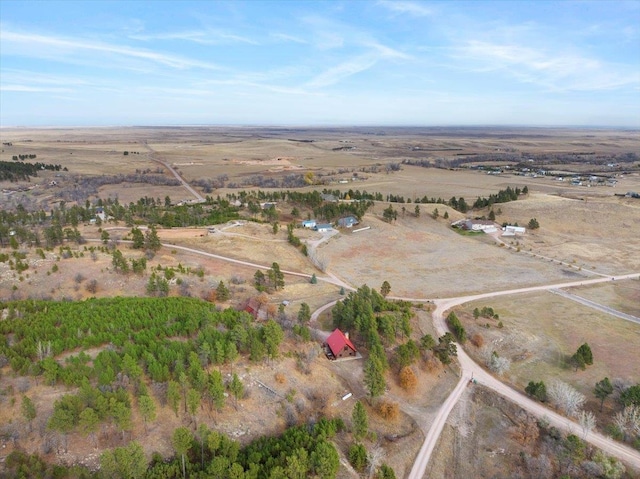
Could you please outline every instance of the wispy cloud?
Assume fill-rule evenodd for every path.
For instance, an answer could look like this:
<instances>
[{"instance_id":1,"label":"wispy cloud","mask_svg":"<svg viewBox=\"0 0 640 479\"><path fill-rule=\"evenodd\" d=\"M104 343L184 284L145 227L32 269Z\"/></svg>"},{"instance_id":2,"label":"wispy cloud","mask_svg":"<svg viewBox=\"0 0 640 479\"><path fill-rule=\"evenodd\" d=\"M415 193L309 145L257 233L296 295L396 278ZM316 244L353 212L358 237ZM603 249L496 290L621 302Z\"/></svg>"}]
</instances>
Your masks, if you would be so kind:
<instances>
[{"instance_id":1,"label":"wispy cloud","mask_svg":"<svg viewBox=\"0 0 640 479\"><path fill-rule=\"evenodd\" d=\"M394 13L399 14L407 14L416 17L425 17L433 14L432 10L423 4L415 2L407 1L383 0L379 0L377 3Z\"/></svg>"},{"instance_id":2,"label":"wispy cloud","mask_svg":"<svg viewBox=\"0 0 640 479\"><path fill-rule=\"evenodd\" d=\"M7 85L0 85L0 91L9 92L23 92L34 93L36 92L61 93L74 91L69 88L58 87L36 86L26 85L12 84Z\"/></svg>"},{"instance_id":3,"label":"wispy cloud","mask_svg":"<svg viewBox=\"0 0 640 479\"><path fill-rule=\"evenodd\" d=\"M365 41L361 44L364 46L370 47L377 52L378 52L381 57L391 59L397 59L408 60L413 59L413 56L377 42L375 41Z\"/></svg>"},{"instance_id":4,"label":"wispy cloud","mask_svg":"<svg viewBox=\"0 0 640 479\"><path fill-rule=\"evenodd\" d=\"M373 67L377 63L377 59L369 55L365 55L344 62L334 67L328 69L318 75L306 84L309 88L319 88L333 85L351 76L369 69Z\"/></svg>"},{"instance_id":5,"label":"wispy cloud","mask_svg":"<svg viewBox=\"0 0 640 479\"><path fill-rule=\"evenodd\" d=\"M612 89L639 83L638 72L578 54L562 53L553 54L544 50L512 44L502 44L473 40L456 50L460 57L470 62L475 71L503 70L523 82L536 84L550 90L561 91L583 91Z\"/></svg>"},{"instance_id":6,"label":"wispy cloud","mask_svg":"<svg viewBox=\"0 0 640 479\"><path fill-rule=\"evenodd\" d=\"M130 35L129 38L142 41L168 40L189 41L206 45L214 45L230 43L242 43L254 45L258 45L260 43L250 38L219 30L192 30L186 31L151 34L139 34Z\"/></svg>"},{"instance_id":7,"label":"wispy cloud","mask_svg":"<svg viewBox=\"0 0 640 479\"><path fill-rule=\"evenodd\" d=\"M301 44L305 44L309 43L307 41L296 36L280 33L271 33L269 36L277 40L283 41L286 42L291 42Z\"/></svg>"},{"instance_id":8,"label":"wispy cloud","mask_svg":"<svg viewBox=\"0 0 640 479\"><path fill-rule=\"evenodd\" d=\"M211 70L220 70L219 66L211 63L178 56L160 53L146 49L142 49L79 38L68 38L10 31L3 29L1 33L0 38L6 50L12 44L31 49L20 53L40 58L53 58L58 59L65 56L72 57L75 53L84 51L118 55L124 57L148 61L175 69L182 69L197 68Z\"/></svg>"}]
</instances>

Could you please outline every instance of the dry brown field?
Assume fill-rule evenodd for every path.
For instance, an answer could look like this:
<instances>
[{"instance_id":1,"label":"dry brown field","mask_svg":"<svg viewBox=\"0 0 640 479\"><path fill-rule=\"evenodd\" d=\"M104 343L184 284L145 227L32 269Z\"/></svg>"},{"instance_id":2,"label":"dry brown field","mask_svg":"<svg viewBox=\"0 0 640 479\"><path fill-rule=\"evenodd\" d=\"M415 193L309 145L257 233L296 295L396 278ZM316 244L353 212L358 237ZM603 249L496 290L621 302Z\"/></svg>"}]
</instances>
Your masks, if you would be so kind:
<instances>
[{"instance_id":1,"label":"dry brown field","mask_svg":"<svg viewBox=\"0 0 640 479\"><path fill-rule=\"evenodd\" d=\"M587 397L587 408L597 411L600 402L592 394L595 383L605 377L621 379L627 383L634 384L640 380L640 366L637 358L640 347L640 328L638 324L612 316L549 292L521 294L510 297L498 297L475 302L464 305L458 314L470 337L477 333L481 334L487 347L512 360L511 368L503 377L521 391L531 381L544 381L548 384L552 379L559 379L574 386ZM584 370L575 371L568 363L568 358L585 342L591 346L595 363ZM492 307L505 327L497 328L498 321L481 317L476 321L472 314L473 308ZM640 290L640 280L624 280L614 287L618 290ZM466 348L481 364L480 351L469 343ZM615 296L629 309L627 292ZM582 293L584 297L598 301L587 294L592 287L583 286ZM636 302L631 308L637 308Z\"/></svg>"},{"instance_id":2,"label":"dry brown field","mask_svg":"<svg viewBox=\"0 0 640 479\"><path fill-rule=\"evenodd\" d=\"M460 236L448 224L465 216L442 204L420 204L420 217L413 216L415 204L393 204L399 218L391 224L382 221L382 211L390 204L378 201L357 227L370 227L365 232L342 231L318 247L319 254L329 261L328 272L355 287L365 284L377 289L385 279L391 283L393 296L417 299L440 298L590 278L600 274L620 274L640 271L640 200L618 197L613 194L640 190L639 167L619 177L616 187L576 187L548 178L485 174L478 171L425 168L404 165L400 171L387 174L383 165L408 159L454 158L459 154L505 151L626 153L640 151L638 131L543 129L387 129L365 128L320 130L199 128L60 129L0 129L1 142L13 142L0 153L0 160L11 161L11 155L37 153L37 161L60 164L70 170L60 175L46 171L30 182L42 185L25 193L4 194L2 201L54 200L56 191L73 186L75 175L112 175L162 167L158 160L174 165L187 180L229 175L229 181L241 182L254 174L276 179L306 172L348 179L358 172L358 181L309 186L302 189L358 189L406 197L465 197L468 203L510 186L528 186L531 194L517 201L496 205L497 221L525 224L536 217L541 228L516 238L502 239L510 248L487 236ZM640 378L637 358L640 347L640 327L550 293L539 293L492 299L458 309L470 335L477 331L500 353L514 361L505 379L521 389L531 380L559 378L573 384L589 398L588 409L595 410L592 386L606 375L637 383ZM203 419L242 441L283 430L285 408L293 407L298 418L322 412L350 419L352 405L338 400L348 390L363 398L362 365L315 360L311 377L297 372L292 356L297 345L292 338L282 360L268 365L239 364L237 368L250 386L249 395L238 411L227 405L223 416ZM97 296L143 295L148 277L113 273L109 254L98 253L95 260L80 246L81 258L58 259L58 250L47 252L44 261L28 251L29 269L19 275L0 262L0 298L45 298L80 300L90 296L84 285L94 277L98 282ZM512 465L512 443L501 454L494 446L506 429L502 410L489 399L466 398L459 407L467 412L452 416L457 430L446 429L431 469L433 477L469 477L475 466L489 474ZM390 374L388 396L412 413L389 425L370 410L371 425L388 452L386 460L401 478L407 471L440 404L457 382L453 368L430 372L416 368L421 384L413 395L401 390ZM267 266L277 261L282 269L326 277L286 241L286 230L273 235L270 225L249 223L211 234L204 228L158 230L163 242ZM224 306L238 307L256 293L251 281L257 269L167 247L161 250L147 266L202 267L205 276L181 275L188 289L172 283L171 293L203 297L223 279L233 296ZM285 289L269 296L272 304L291 301L286 313L294 317L302 301L314 309L340 297L338 286L287 275ZM631 314L640 315L639 281L626 281L572 289L573 293ZM100 187L99 195L130 202L145 196L178 200L190 197L183 188L127 183ZM148 449L170 454L170 430L184 423L165 407L158 414L164 418L150 430ZM596 363L585 371L574 372L564 361L583 342L591 344ZM28 384L46 414L61 390ZM505 326L497 329L497 321L474 321L471 310L486 305L495 308ZM71 456L58 458L69 462L93 454L79 435L71 436ZM428 311L416 309L415 336L435 334ZM469 461L460 445L469 438L476 441L477 462ZM17 402L0 413L0 424L19 414ZM304 241L317 241L322 235L299 228L295 233ZM276 388L281 397L272 399L254 379ZM277 206L284 226L293 205L282 204ZM97 226L80 227L86 238L99 238ZM108 224L112 237L124 237L128 229ZM285 384L275 384L275 372L293 372ZM588 164L562 165L568 171L589 171ZM135 438L143 435L140 419L136 417ZM136 257L142 254L121 245L126 256ZM239 189L221 188L212 194L238 193ZM465 426L468 415L477 415L478 424ZM329 329L329 312L319 322ZM347 468L341 468L340 477L352 477ZM293 402L281 399L294 389ZM349 442L339 443L343 458ZM360 171L378 165L378 173ZM55 187L44 186L53 179L61 183ZM17 380L4 375L18 390ZM443 473L454 465L454 476ZM4 182L0 187L13 188L17 185ZM441 218L430 217L436 207ZM470 215L488 215L487 209ZM122 151L141 152L124 156Z\"/></svg>"},{"instance_id":3,"label":"dry brown field","mask_svg":"<svg viewBox=\"0 0 640 479\"><path fill-rule=\"evenodd\" d=\"M472 202L478 196L486 196L508 186L528 186L544 193L579 196L610 196L614 193L640 189L640 175L623 176L616 187L573 187L550 178L535 178L506 174L495 176L476 172L427 169L404 165L402 172L384 174L384 165L408 159L454 158L473 153L520 152L524 154L545 152L615 154L640 151L640 135L635 131L548 129L424 128L369 128L335 129L193 128L179 128L0 129L1 142L11 142L13 146L3 146L0 160L8 161L15 154L35 153L38 161L60 164L70 170L62 176L69 179L74 175L126 174L160 167L152 158L175 165L186 179L214 179L221 175L228 175L230 181L240 184L254 174L274 178L307 172L350 180L355 172L361 180L344 184L335 183L319 186L343 190L356 189L403 195L408 198L463 196ZM100 194L131 197L133 193L121 185L113 185ZM142 196L156 196L152 186L136 185ZM577 164L551 167L576 172L589 167ZM378 165L380 173L360 172L361 169ZM49 180L50 174L44 171L41 178ZM189 196L175 192L176 199ZM224 194L232 190L223 189L215 192ZM123 156L124 151L140 153ZM60 186L69 187L61 178Z\"/></svg>"}]
</instances>

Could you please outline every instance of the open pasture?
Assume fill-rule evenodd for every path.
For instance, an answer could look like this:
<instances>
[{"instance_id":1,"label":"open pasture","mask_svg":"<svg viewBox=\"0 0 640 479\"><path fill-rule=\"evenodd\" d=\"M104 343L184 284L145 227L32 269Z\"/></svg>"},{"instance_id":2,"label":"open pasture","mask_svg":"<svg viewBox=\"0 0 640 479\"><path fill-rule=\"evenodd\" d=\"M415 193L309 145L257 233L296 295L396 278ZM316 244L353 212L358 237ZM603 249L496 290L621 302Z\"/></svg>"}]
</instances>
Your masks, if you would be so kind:
<instances>
[{"instance_id":1,"label":"open pasture","mask_svg":"<svg viewBox=\"0 0 640 479\"><path fill-rule=\"evenodd\" d=\"M330 259L330 270L343 279L355 285L367 284L378 289L383 280L388 280L392 287L391 295L414 298L442 298L519 287L569 279L566 272L560 266L501 248L487 236L462 236L449 228L449 221L443 219L433 220L426 211L418 218L412 217L410 208L404 219L400 214L395 224L389 224L372 215L365 216L362 226L371 226L370 230L355 233L347 232L333 238L319 249L321 253ZM449 209L441 205L420 205L429 211L438 206L441 215ZM382 207L376 206L376 211L381 215ZM451 219L457 218L451 213Z\"/></svg>"},{"instance_id":2,"label":"open pasture","mask_svg":"<svg viewBox=\"0 0 640 479\"><path fill-rule=\"evenodd\" d=\"M505 378L522 390L531 381L543 381L547 384L555 378L571 384L587 396L587 401L596 401L592 392L595 383L605 377L618 378L630 383L637 383L640 378L640 366L638 362L638 352L640 348L640 325L606 314L570 300L548 292L538 292L514 296L493 298L466 304L458 315L463 323L470 337L477 332L481 334L487 347L512 360L511 369L505 374ZM594 364L576 372L566 361L585 342L589 344L593 352ZM481 317L475 321L472 314L474 308L481 308L485 306L493 308L505 327L497 328L498 321ZM475 347L470 346L466 349L481 362L478 351ZM621 287L633 281L621 281Z\"/></svg>"}]
</instances>

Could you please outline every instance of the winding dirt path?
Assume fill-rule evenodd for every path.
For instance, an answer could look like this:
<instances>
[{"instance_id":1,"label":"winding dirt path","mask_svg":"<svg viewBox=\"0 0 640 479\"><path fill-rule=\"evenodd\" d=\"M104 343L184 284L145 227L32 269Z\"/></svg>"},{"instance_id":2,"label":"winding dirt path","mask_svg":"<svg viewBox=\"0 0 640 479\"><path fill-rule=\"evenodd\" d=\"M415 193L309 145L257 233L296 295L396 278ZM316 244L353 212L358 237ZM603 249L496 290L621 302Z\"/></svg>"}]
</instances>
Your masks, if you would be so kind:
<instances>
[{"instance_id":1,"label":"winding dirt path","mask_svg":"<svg viewBox=\"0 0 640 479\"><path fill-rule=\"evenodd\" d=\"M448 416L472 377L479 383L493 390L539 418L545 417L551 425L570 433L582 430L579 424L561 415L505 384L488 372L469 357L458 343L458 358L461 368L461 380L441 407L421 448L408 479L423 479L428 463ZM532 291L548 290L585 284L593 284L611 280L607 277L577 282L524 288L449 299L434 300L436 307L432 316L434 325L439 336L446 333L445 312L455 306L479 299L511 294L525 293ZM640 470L640 452L602 435L596 432L588 432L584 439L608 454L619 459L635 468ZM639 272L615 277L613 280L631 279L640 278Z\"/></svg>"},{"instance_id":2,"label":"winding dirt path","mask_svg":"<svg viewBox=\"0 0 640 479\"><path fill-rule=\"evenodd\" d=\"M539 418L545 417L551 425L573 434L581 429L579 424L561 415L508 386L490 374L470 358L461 346L457 344L458 352L457 357L461 367L461 378L459 382L440 408L419 452L409 475L409 479L422 479L431 456L449 414L459 399L472 377L481 384L493 390ZM454 306L481 299L499 296L541 291L627 279L640 279L640 272L622 275L563 283L559 283L485 293L467 296L442 299L404 298L398 297L392 298L416 302L430 302L436 305L432 318L438 337L448 331L443 314ZM640 452L595 432L590 432L584 435L584 439L605 452L640 470ZM218 255L187 247L173 244L162 244L166 247L260 269L268 269L268 266ZM333 275L316 279L353 290L355 289ZM311 319L316 320L320 314L335 305L340 298L322 306L313 312ZM284 274L307 278L311 278L310 274L292 271L282 270Z\"/></svg>"}]
</instances>

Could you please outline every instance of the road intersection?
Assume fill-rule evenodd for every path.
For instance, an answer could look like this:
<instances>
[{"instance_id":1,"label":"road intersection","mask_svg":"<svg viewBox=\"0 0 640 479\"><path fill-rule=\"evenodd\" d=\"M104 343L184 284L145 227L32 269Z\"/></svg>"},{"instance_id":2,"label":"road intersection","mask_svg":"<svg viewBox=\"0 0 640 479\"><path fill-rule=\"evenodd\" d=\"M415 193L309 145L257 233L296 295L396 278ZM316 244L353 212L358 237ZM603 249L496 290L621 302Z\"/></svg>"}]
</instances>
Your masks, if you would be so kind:
<instances>
[{"instance_id":1,"label":"road intersection","mask_svg":"<svg viewBox=\"0 0 640 479\"><path fill-rule=\"evenodd\" d=\"M429 430L408 477L412 479L422 479L432 454L449 414L461 396L472 377L480 384L493 390L521 407L538 418L544 418L550 425L567 432L574 433L580 430L579 424L508 386L492 375L470 358L459 344L457 358L461 367L461 378L452 392L442 405ZM557 283L484 293L466 296L441 299L394 297L389 298L415 302L432 302L436 307L432 315L434 325L439 336L448 331L443 314L455 306L482 299L500 296L521 294L539 291L546 291L630 279L640 279L640 272L561 283ZM584 439L608 454L640 471L640 452L601 434L592 431L584 435ZM259 269L268 269L268 266L226 257L192 248L170 244L163 244L167 247ZM330 274L326 276L318 276L317 280L354 290L353 288L335 276ZM317 319L321 313L334 306L340 298L321 306L312 313L312 320ZM300 277L311 278L311 274L282 270L284 274Z\"/></svg>"}]
</instances>

